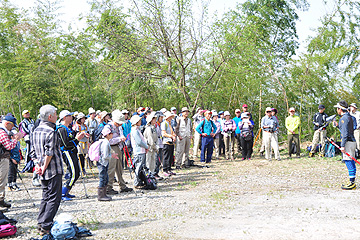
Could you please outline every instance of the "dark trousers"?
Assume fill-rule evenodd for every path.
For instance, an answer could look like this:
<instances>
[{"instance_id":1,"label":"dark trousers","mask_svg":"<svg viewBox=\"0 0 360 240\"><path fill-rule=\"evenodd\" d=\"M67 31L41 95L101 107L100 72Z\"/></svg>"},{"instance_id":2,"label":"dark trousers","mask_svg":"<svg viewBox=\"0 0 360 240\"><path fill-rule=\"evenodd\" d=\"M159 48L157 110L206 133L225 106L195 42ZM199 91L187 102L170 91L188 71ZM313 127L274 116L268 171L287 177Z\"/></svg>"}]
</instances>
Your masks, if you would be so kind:
<instances>
[{"instance_id":1,"label":"dark trousers","mask_svg":"<svg viewBox=\"0 0 360 240\"><path fill-rule=\"evenodd\" d=\"M67 151L63 151L62 153L63 159L67 167L67 172L69 175L64 185L66 187L70 190L73 186L79 177L80 175L80 170L78 157L76 152Z\"/></svg>"},{"instance_id":2,"label":"dark trousers","mask_svg":"<svg viewBox=\"0 0 360 240\"><path fill-rule=\"evenodd\" d=\"M11 159L9 162L9 168L8 179L8 183L15 183L16 181L18 168L18 164L14 164Z\"/></svg>"},{"instance_id":3,"label":"dark trousers","mask_svg":"<svg viewBox=\"0 0 360 240\"><path fill-rule=\"evenodd\" d=\"M100 189L102 187L108 186L107 185L109 181L108 170L108 166L105 166L101 164L98 162L97 161L97 165L99 172L99 185Z\"/></svg>"},{"instance_id":4,"label":"dark trousers","mask_svg":"<svg viewBox=\"0 0 360 240\"><path fill-rule=\"evenodd\" d=\"M220 155L225 154L225 145L224 141L223 136L222 134L219 134L219 153Z\"/></svg>"},{"instance_id":5,"label":"dark trousers","mask_svg":"<svg viewBox=\"0 0 360 240\"><path fill-rule=\"evenodd\" d=\"M85 155L83 154L78 154L80 163L81 165L80 166L82 167L82 171L85 171Z\"/></svg>"},{"instance_id":6,"label":"dark trousers","mask_svg":"<svg viewBox=\"0 0 360 240\"><path fill-rule=\"evenodd\" d=\"M166 172L171 170L171 162L173 158L174 154L174 145L164 144L163 153L164 156L163 161L163 171Z\"/></svg>"},{"instance_id":7,"label":"dark trousers","mask_svg":"<svg viewBox=\"0 0 360 240\"><path fill-rule=\"evenodd\" d=\"M42 198L39 211L38 219L38 224L40 224L42 228L46 230L50 230L52 226L54 218L58 210L61 201L62 191L62 175L58 175L48 180L41 180L42 188Z\"/></svg>"},{"instance_id":8,"label":"dark trousers","mask_svg":"<svg viewBox=\"0 0 360 240\"><path fill-rule=\"evenodd\" d=\"M213 137L209 136L205 137L202 137L201 148L201 162L203 162L210 163L211 161L213 150L214 145L214 141ZM206 153L206 157L205 159L205 155Z\"/></svg>"},{"instance_id":9,"label":"dark trousers","mask_svg":"<svg viewBox=\"0 0 360 240\"><path fill-rule=\"evenodd\" d=\"M31 145L30 147L30 141L25 141L26 145L26 150L24 158L25 162L25 165L30 159L31 161L30 155L29 157L30 149Z\"/></svg>"},{"instance_id":10,"label":"dark trousers","mask_svg":"<svg viewBox=\"0 0 360 240\"><path fill-rule=\"evenodd\" d=\"M241 139L240 134L237 134L235 135L237 147L237 152L238 154L242 152L242 150Z\"/></svg>"},{"instance_id":11,"label":"dark trousers","mask_svg":"<svg viewBox=\"0 0 360 240\"><path fill-rule=\"evenodd\" d=\"M251 140L246 141L245 138L241 137L240 136L240 140L242 149L242 158L245 159L250 159L251 157L251 155L253 151L253 138L252 136Z\"/></svg>"},{"instance_id":12,"label":"dark trousers","mask_svg":"<svg viewBox=\"0 0 360 240\"><path fill-rule=\"evenodd\" d=\"M297 150L296 155L299 156L300 156L300 145L299 134L288 134L288 148L289 156L291 156L292 142L295 142L296 146L296 152Z\"/></svg>"},{"instance_id":13,"label":"dark trousers","mask_svg":"<svg viewBox=\"0 0 360 240\"><path fill-rule=\"evenodd\" d=\"M159 148L159 150L157 154L156 155L156 164L154 172L154 174L158 174L160 170L160 167L163 161L163 148Z\"/></svg>"}]
</instances>

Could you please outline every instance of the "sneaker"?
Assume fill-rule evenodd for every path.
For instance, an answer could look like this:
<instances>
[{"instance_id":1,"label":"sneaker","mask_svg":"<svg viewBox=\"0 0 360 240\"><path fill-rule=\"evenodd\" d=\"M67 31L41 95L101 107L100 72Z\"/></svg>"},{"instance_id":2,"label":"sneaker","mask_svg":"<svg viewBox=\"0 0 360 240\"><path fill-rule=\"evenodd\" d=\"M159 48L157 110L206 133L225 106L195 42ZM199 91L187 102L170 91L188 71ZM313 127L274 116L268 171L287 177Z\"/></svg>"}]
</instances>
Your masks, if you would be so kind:
<instances>
[{"instance_id":1,"label":"sneaker","mask_svg":"<svg viewBox=\"0 0 360 240\"><path fill-rule=\"evenodd\" d=\"M163 172L163 175L166 177L168 177L172 175L168 172Z\"/></svg>"},{"instance_id":2,"label":"sneaker","mask_svg":"<svg viewBox=\"0 0 360 240\"><path fill-rule=\"evenodd\" d=\"M251 160L251 158L248 158L248 160Z\"/></svg>"},{"instance_id":3,"label":"sneaker","mask_svg":"<svg viewBox=\"0 0 360 240\"><path fill-rule=\"evenodd\" d=\"M176 170L181 170L181 167L180 166L176 166Z\"/></svg>"},{"instance_id":4,"label":"sneaker","mask_svg":"<svg viewBox=\"0 0 360 240\"><path fill-rule=\"evenodd\" d=\"M325 157L325 155L323 154L319 154L320 157Z\"/></svg>"},{"instance_id":5,"label":"sneaker","mask_svg":"<svg viewBox=\"0 0 360 240\"><path fill-rule=\"evenodd\" d=\"M134 190L132 188L126 187L125 188L120 190L121 193L127 192L131 192Z\"/></svg>"},{"instance_id":6,"label":"sneaker","mask_svg":"<svg viewBox=\"0 0 360 240\"><path fill-rule=\"evenodd\" d=\"M50 234L50 230L47 230L41 227L40 226L39 232L40 236L42 236Z\"/></svg>"},{"instance_id":7,"label":"sneaker","mask_svg":"<svg viewBox=\"0 0 360 240\"><path fill-rule=\"evenodd\" d=\"M157 179L155 180L159 180L157 181L163 180L163 177L162 177L157 174L156 174L153 176Z\"/></svg>"},{"instance_id":8,"label":"sneaker","mask_svg":"<svg viewBox=\"0 0 360 240\"><path fill-rule=\"evenodd\" d=\"M113 195L115 195L119 193L119 192L115 190L112 188L111 189L107 189L106 192L106 194Z\"/></svg>"},{"instance_id":9,"label":"sneaker","mask_svg":"<svg viewBox=\"0 0 360 240\"><path fill-rule=\"evenodd\" d=\"M12 205L4 200L1 200L0 203L0 207L10 208L11 206Z\"/></svg>"},{"instance_id":10,"label":"sneaker","mask_svg":"<svg viewBox=\"0 0 360 240\"><path fill-rule=\"evenodd\" d=\"M175 175L177 174L171 171L167 172L171 175Z\"/></svg>"},{"instance_id":11,"label":"sneaker","mask_svg":"<svg viewBox=\"0 0 360 240\"><path fill-rule=\"evenodd\" d=\"M67 193L66 196L70 198L75 198L76 196L69 193Z\"/></svg>"},{"instance_id":12,"label":"sneaker","mask_svg":"<svg viewBox=\"0 0 360 240\"><path fill-rule=\"evenodd\" d=\"M69 197L65 195L66 196L62 196L62 201L69 201L73 200Z\"/></svg>"},{"instance_id":13,"label":"sneaker","mask_svg":"<svg viewBox=\"0 0 360 240\"><path fill-rule=\"evenodd\" d=\"M315 156L315 154L310 152L309 155L310 159L311 158Z\"/></svg>"},{"instance_id":14,"label":"sneaker","mask_svg":"<svg viewBox=\"0 0 360 240\"><path fill-rule=\"evenodd\" d=\"M344 184L340 187L344 190L355 190L356 188L356 184L353 182L349 182L346 184Z\"/></svg>"},{"instance_id":15,"label":"sneaker","mask_svg":"<svg viewBox=\"0 0 360 240\"><path fill-rule=\"evenodd\" d=\"M38 178L35 178L35 180L34 178L32 182L33 186L38 187L42 186L41 185L41 184Z\"/></svg>"},{"instance_id":16,"label":"sneaker","mask_svg":"<svg viewBox=\"0 0 360 240\"><path fill-rule=\"evenodd\" d=\"M245 159L246 158L242 158L241 161L244 161Z\"/></svg>"},{"instance_id":17,"label":"sneaker","mask_svg":"<svg viewBox=\"0 0 360 240\"><path fill-rule=\"evenodd\" d=\"M16 191L21 191L21 188L15 183L13 183L12 188Z\"/></svg>"}]
</instances>

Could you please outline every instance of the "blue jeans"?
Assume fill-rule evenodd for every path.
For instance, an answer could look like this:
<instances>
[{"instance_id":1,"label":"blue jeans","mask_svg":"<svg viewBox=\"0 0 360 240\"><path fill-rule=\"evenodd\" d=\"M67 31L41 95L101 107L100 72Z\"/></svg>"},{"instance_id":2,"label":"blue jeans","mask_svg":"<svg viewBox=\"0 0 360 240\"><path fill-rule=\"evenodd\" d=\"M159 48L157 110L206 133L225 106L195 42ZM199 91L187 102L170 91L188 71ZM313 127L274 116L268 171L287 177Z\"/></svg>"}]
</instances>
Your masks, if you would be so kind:
<instances>
[{"instance_id":1,"label":"blue jeans","mask_svg":"<svg viewBox=\"0 0 360 240\"><path fill-rule=\"evenodd\" d=\"M213 137L209 136L205 137L202 137L202 140L201 145L202 143L201 152L201 162L211 163L212 154L213 154L214 141ZM206 154L206 159L205 156L205 152Z\"/></svg>"},{"instance_id":2,"label":"blue jeans","mask_svg":"<svg viewBox=\"0 0 360 240\"><path fill-rule=\"evenodd\" d=\"M99 180L99 185L100 189L102 187L106 187L108 183L109 179L108 174L108 166L104 166L101 164L97 162L97 166L99 171L99 176L100 182Z\"/></svg>"}]
</instances>

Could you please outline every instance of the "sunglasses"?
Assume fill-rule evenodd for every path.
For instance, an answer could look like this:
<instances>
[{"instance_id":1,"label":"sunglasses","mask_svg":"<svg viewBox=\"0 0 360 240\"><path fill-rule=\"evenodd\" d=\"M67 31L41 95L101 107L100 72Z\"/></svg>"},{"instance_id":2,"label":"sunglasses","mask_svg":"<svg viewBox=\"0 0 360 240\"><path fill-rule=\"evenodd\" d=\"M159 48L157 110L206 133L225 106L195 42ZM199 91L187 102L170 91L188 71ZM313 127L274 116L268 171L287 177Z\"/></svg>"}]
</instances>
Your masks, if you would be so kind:
<instances>
[{"instance_id":1,"label":"sunglasses","mask_svg":"<svg viewBox=\"0 0 360 240\"><path fill-rule=\"evenodd\" d=\"M273 111L266 111L266 113L271 113Z\"/></svg>"}]
</instances>

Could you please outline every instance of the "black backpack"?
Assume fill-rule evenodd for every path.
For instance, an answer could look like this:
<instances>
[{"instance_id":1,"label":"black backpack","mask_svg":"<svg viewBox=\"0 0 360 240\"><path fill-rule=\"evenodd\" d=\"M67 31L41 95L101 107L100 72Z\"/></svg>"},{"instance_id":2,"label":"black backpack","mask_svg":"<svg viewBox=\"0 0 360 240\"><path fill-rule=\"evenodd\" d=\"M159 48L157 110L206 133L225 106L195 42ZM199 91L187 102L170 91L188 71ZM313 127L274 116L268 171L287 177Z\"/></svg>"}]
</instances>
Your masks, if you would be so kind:
<instances>
[{"instance_id":1,"label":"black backpack","mask_svg":"<svg viewBox=\"0 0 360 240\"><path fill-rule=\"evenodd\" d=\"M99 140L102 135L102 131L104 127L104 125L100 125L93 133L92 137L92 141L95 142Z\"/></svg>"},{"instance_id":2,"label":"black backpack","mask_svg":"<svg viewBox=\"0 0 360 240\"><path fill-rule=\"evenodd\" d=\"M139 178L143 181L145 185L144 189L147 190L156 190L157 188L157 183L155 178L151 172L150 173L149 169L144 166L141 170L139 174Z\"/></svg>"}]
</instances>

